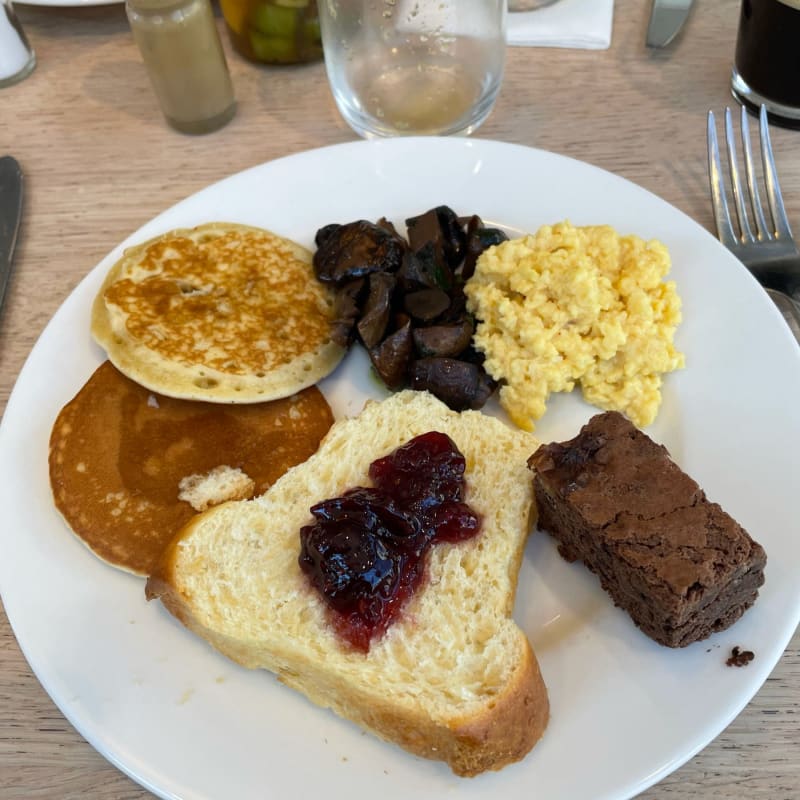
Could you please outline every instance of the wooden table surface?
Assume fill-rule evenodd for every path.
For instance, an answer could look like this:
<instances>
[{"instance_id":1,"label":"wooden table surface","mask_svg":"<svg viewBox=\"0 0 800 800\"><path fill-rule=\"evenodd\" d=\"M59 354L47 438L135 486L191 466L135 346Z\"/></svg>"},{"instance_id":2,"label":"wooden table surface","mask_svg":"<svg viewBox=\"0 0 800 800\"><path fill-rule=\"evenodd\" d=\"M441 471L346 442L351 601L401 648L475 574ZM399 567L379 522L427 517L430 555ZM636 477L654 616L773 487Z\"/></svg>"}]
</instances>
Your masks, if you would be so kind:
<instances>
[{"instance_id":1,"label":"wooden table surface","mask_svg":"<svg viewBox=\"0 0 800 800\"><path fill-rule=\"evenodd\" d=\"M170 130L162 120L121 5L73 8L18 6L18 14L37 53L39 63L30 78L0 92L0 154L14 153L25 171L27 195L14 270L0 323L0 409L4 409L19 371L47 321L83 277L110 249L155 215L195 191L229 174L276 157L356 138L337 115L321 63L291 69L253 66L234 54L223 36L239 105L235 119L218 133L191 138ZM538 147L593 163L650 189L711 231L704 135L707 108L720 109L731 102L728 86L738 9L736 0L699 0L680 39L667 51L647 52L643 42L650 3L645 0L617 0L612 47L606 51L512 48L508 54L506 79L496 108L476 136ZM96 753L66 721L33 676L19 648L4 613L0 611L0 798L137 799L150 796ZM746 797L781 800L800 797L800 636L796 635L771 676L740 716L695 758L641 796L651 800ZM800 230L800 133L774 128L772 136L790 218Z\"/></svg>"}]
</instances>

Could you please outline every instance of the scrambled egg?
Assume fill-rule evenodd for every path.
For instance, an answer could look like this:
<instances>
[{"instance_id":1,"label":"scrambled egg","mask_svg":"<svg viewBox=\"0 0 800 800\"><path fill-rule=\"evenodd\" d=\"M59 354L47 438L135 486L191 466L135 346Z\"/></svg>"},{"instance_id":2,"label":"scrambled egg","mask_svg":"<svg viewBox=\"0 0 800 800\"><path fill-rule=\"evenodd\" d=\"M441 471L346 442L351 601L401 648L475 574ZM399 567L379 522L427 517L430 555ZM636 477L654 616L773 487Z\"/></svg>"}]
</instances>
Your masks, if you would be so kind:
<instances>
[{"instance_id":1,"label":"scrambled egg","mask_svg":"<svg viewBox=\"0 0 800 800\"><path fill-rule=\"evenodd\" d=\"M586 401L601 408L622 411L640 428L653 422L661 402L662 374L684 366L684 357L673 345L674 332L681 319L679 298L673 282L661 280L671 269L667 248L657 240L647 242L635 236L622 236L609 226L576 227L564 222L540 228L535 234L502 243L484 252L479 258L474 276L465 285L468 307L478 320L473 343L485 356L485 370L501 384L499 400L517 426L530 431L545 411L549 393L571 391L578 382Z\"/></svg>"}]
</instances>

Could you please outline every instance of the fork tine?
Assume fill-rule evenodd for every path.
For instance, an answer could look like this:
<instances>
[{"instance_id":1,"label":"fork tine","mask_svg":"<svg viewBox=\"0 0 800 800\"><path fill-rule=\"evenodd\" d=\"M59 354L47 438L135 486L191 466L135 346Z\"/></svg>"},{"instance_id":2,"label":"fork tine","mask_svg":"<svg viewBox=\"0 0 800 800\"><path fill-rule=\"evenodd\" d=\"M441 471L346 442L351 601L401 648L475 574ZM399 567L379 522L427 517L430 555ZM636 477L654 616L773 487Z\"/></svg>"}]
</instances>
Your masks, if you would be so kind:
<instances>
[{"instance_id":1,"label":"fork tine","mask_svg":"<svg viewBox=\"0 0 800 800\"><path fill-rule=\"evenodd\" d=\"M785 210L773 155L770 138L767 113L766 109L763 104L760 109L759 122L761 153L767 190L768 200L777 236L792 239L792 233Z\"/></svg>"},{"instance_id":2,"label":"fork tine","mask_svg":"<svg viewBox=\"0 0 800 800\"><path fill-rule=\"evenodd\" d=\"M745 207L735 145L735 137L733 132L732 119L730 108L725 108L725 132L730 176L735 207L741 234L741 241L753 243L756 239L753 233Z\"/></svg>"},{"instance_id":3,"label":"fork tine","mask_svg":"<svg viewBox=\"0 0 800 800\"><path fill-rule=\"evenodd\" d=\"M740 123L743 153L744 151L746 179L759 240L772 238L773 232L767 223L764 215L760 192L756 181L750 136L748 115L745 107L742 105Z\"/></svg>"},{"instance_id":4,"label":"fork tine","mask_svg":"<svg viewBox=\"0 0 800 800\"><path fill-rule=\"evenodd\" d=\"M715 119L713 111L709 111L707 124L708 164L709 182L712 201L712 206L718 237L724 246L729 248L738 244L738 239L734 232L722 179L722 174Z\"/></svg>"}]
</instances>

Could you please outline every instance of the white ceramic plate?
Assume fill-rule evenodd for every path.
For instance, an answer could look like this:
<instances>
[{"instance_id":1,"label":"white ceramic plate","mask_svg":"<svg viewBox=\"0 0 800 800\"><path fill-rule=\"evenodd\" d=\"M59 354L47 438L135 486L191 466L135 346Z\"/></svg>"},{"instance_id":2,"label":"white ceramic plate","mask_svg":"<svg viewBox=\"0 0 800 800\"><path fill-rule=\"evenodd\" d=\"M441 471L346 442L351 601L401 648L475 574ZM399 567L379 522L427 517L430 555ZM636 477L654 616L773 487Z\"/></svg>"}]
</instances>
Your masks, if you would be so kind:
<instances>
[{"instance_id":1,"label":"white ceramic plate","mask_svg":"<svg viewBox=\"0 0 800 800\"><path fill-rule=\"evenodd\" d=\"M687 369L667 377L661 414L648 433L666 444L680 464L763 543L769 556L766 584L756 605L730 630L678 652L660 647L641 634L611 603L584 567L563 563L547 534L533 535L522 568L516 614L537 652L551 697L552 719L543 740L522 763L470 780L456 779L443 764L417 759L368 735L278 684L270 674L237 668L184 629L157 603L145 603L142 581L102 564L69 533L51 503L47 470L48 439L53 420L104 357L89 336L89 306L107 270L122 251L118 246L74 291L44 331L20 376L0 428L0 589L14 631L38 679L74 726L108 759L161 797L193 800L301 797L354 800L446 797L567 800L629 798L659 780L714 738L748 702L777 662L800 618L800 538L796 534L797 454L800 450L800 353L778 313L750 276L707 232L661 200L624 180L580 162L527 148L473 139L399 139L345 144L271 162L224 180L170 209L130 237L124 246L176 227L224 219L265 226L311 247L315 231L324 224L386 215L398 222L441 203L523 231L568 217L576 224L611 223L622 231L659 238L669 246L686 319L676 339L687 356ZM362 354L355 352L323 386L337 415L357 411L371 384ZM543 441L571 437L594 411L574 396L556 397L537 431ZM734 644L755 651L755 660L743 670L724 666Z\"/></svg>"}]
</instances>

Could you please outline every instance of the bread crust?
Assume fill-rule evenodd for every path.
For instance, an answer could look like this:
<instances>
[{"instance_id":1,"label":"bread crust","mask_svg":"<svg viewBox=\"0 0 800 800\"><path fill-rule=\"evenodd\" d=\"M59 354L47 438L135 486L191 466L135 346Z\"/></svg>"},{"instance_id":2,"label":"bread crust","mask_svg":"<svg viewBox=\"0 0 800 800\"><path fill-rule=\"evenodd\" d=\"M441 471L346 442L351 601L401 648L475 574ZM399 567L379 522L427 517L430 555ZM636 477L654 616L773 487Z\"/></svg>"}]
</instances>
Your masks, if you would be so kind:
<instances>
[{"instance_id":1,"label":"bread crust","mask_svg":"<svg viewBox=\"0 0 800 800\"><path fill-rule=\"evenodd\" d=\"M494 705L482 714L463 722L461 726L453 730L455 746L447 760L454 772L462 776L471 777L487 770L497 770L508 764L521 760L533 747L545 731L549 718L549 700L537 661L526 638L515 678ZM486 743L492 743L488 749Z\"/></svg>"},{"instance_id":2,"label":"bread crust","mask_svg":"<svg viewBox=\"0 0 800 800\"><path fill-rule=\"evenodd\" d=\"M407 605L402 616L367 654L353 651L336 637L327 621L324 605L296 565L299 542L292 539L281 568L282 594L314 619L302 627L302 640L276 631L278 624L251 623L255 612L249 611L246 624L231 625L220 612L226 586L237 586L243 581L235 566L218 567L213 553L206 562L206 554L223 543L254 536L257 554L264 540L258 526L272 518L268 537L284 536L269 504L274 494L299 502L287 487L314 485L315 475L330 464L337 441L353 442L353 429L334 425L315 456L286 475L261 499L248 504L228 503L195 517L172 542L146 585L147 599L159 598L171 614L225 655L245 667L270 669L285 684L305 694L309 699L418 756L446 762L456 775L467 777L502 768L523 758L542 736L549 718L549 700L538 664L527 638L511 617L517 575L531 520L532 492L526 464L531 436L519 432L498 444L505 434L486 423L498 423L474 411L461 440L467 444L467 479L470 483L470 457L481 450L471 439L489 437L499 452L508 452L510 484L506 487L513 500L498 493L497 504L516 507L510 517L519 527L515 532L496 530L496 524L487 519L488 533L503 541L502 556L485 563L491 542L441 546L444 550L430 558L427 580ZM470 640L467 659L488 661L490 669L458 672L480 685L455 685L453 693L425 688L417 693L391 675L392 682L384 680L408 645L415 679L420 646L435 660L424 626L437 617L430 612L431 598L443 600L456 622L441 634L448 656L461 629L470 628L470 635L485 638L485 646ZM492 612L476 611L463 600L462 607L449 608L454 601L443 587L457 570L475 573L498 586L476 588L472 604L489 603ZM436 400L412 400L419 425L440 429L453 412L442 413ZM207 574L210 561L214 596L206 608L191 582L198 573ZM221 533L214 548L203 538L212 528ZM402 397L390 404L391 413L405 413ZM385 409L372 410L367 430L375 438L374 417ZM443 668L436 673L446 684L450 674ZM263 560L246 575L264 567ZM319 497L306 498L306 508ZM471 625L473 613L481 624ZM294 531L295 518L286 523ZM288 500L278 508L289 510Z\"/></svg>"},{"instance_id":3,"label":"bread crust","mask_svg":"<svg viewBox=\"0 0 800 800\"><path fill-rule=\"evenodd\" d=\"M382 739L396 744L413 754L427 759L444 761L460 777L472 777L487 771L497 771L524 758L543 735L549 720L549 698L536 658L526 638L521 635L519 660L513 679L491 705L484 708L475 716L452 720L450 724L438 724L424 714L414 714L396 706L389 698L376 703L373 695L366 704L353 687L338 691L316 669L304 674L294 674L286 668L274 670L282 683L302 693L315 703L357 723ZM244 667L257 668L265 665L253 663L253 654L240 643L202 625L174 586L168 564L147 581L147 599L160 599L169 612L191 631L207 641L217 650Z\"/></svg>"}]
</instances>

